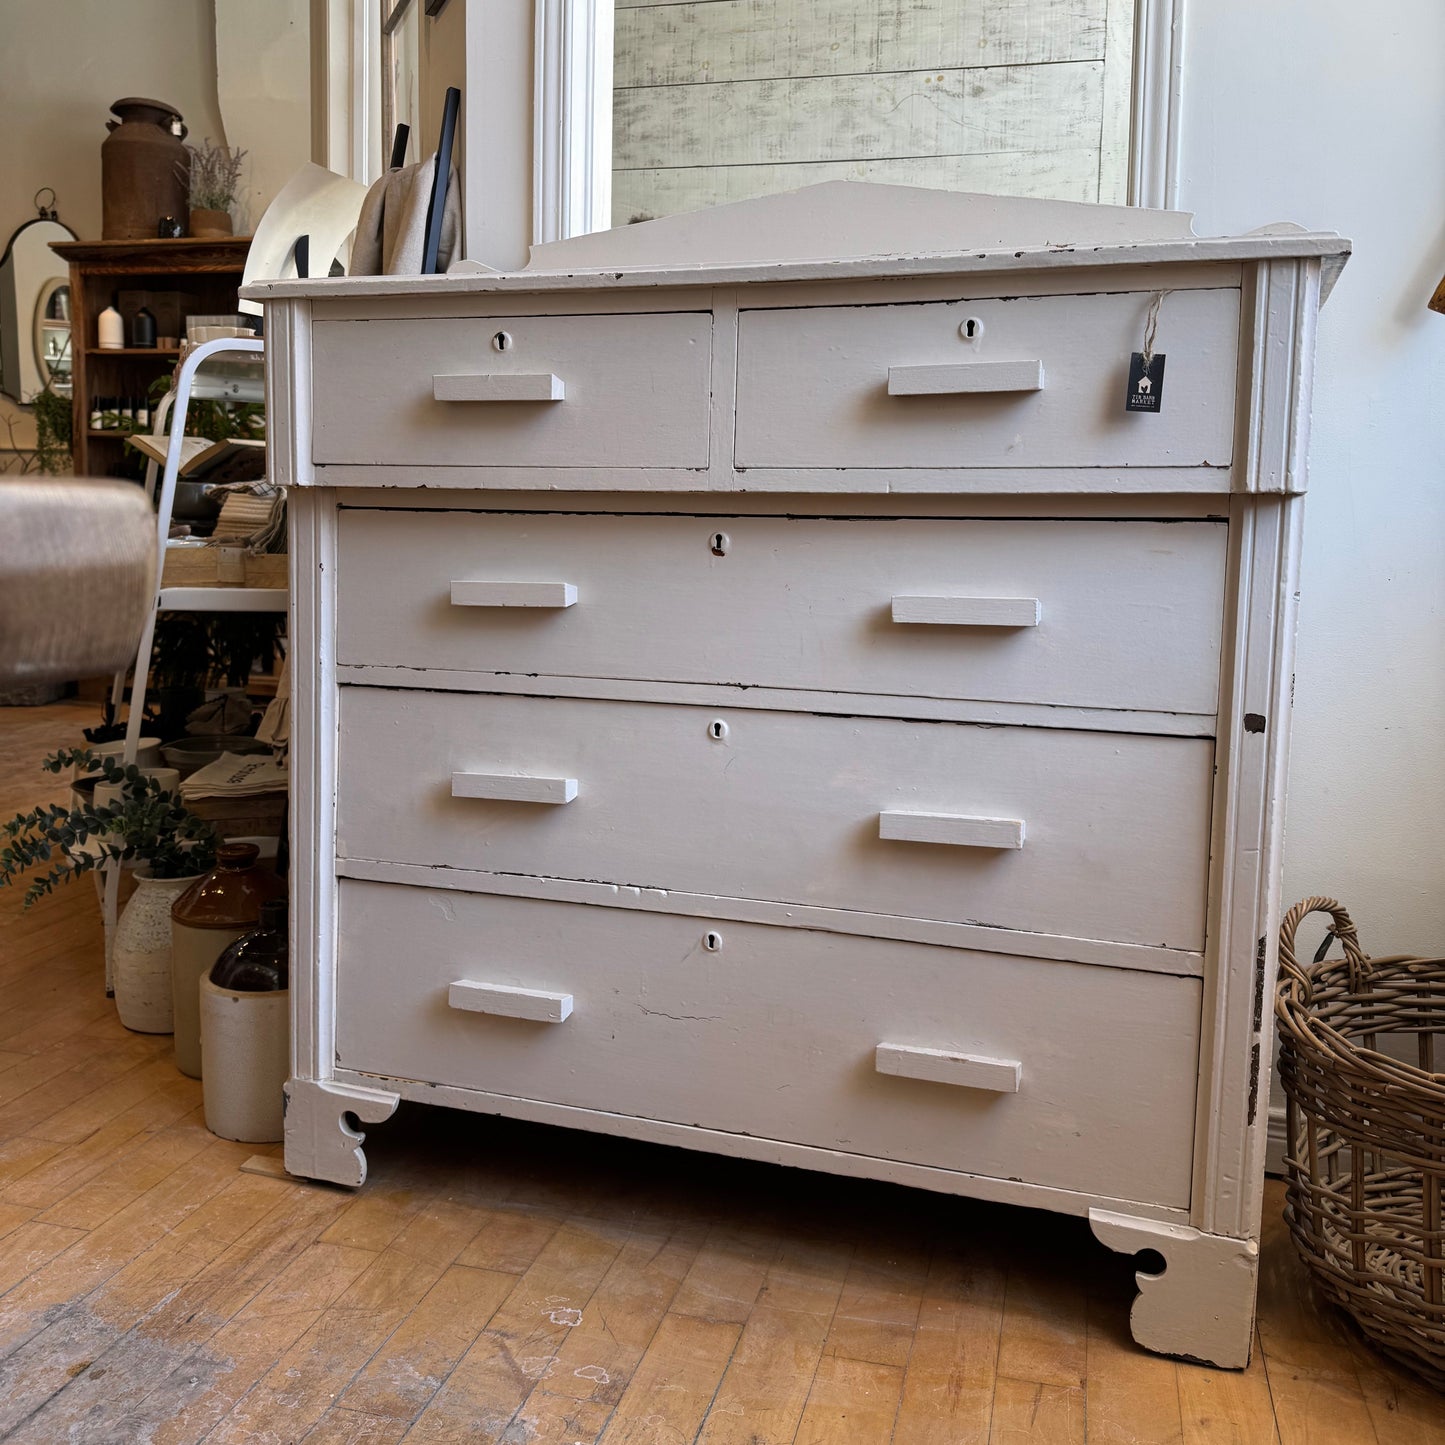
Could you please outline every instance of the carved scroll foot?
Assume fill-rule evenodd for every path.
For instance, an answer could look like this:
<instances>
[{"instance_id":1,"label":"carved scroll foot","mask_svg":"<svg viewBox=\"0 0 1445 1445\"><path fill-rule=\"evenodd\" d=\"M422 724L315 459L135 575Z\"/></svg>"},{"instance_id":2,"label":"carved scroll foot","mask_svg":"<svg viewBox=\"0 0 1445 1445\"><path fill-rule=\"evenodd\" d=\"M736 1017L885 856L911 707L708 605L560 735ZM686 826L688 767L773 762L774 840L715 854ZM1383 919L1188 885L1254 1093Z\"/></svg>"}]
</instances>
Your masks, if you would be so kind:
<instances>
[{"instance_id":1,"label":"carved scroll foot","mask_svg":"<svg viewBox=\"0 0 1445 1445\"><path fill-rule=\"evenodd\" d=\"M295 1175L358 1188L366 1181L366 1161L361 1147L365 1134L348 1126L345 1117L349 1113L364 1123L379 1123L390 1117L399 1103L399 1094L324 1081L293 1079L285 1085L285 1135L284 1160L287 1172Z\"/></svg>"},{"instance_id":2,"label":"carved scroll foot","mask_svg":"<svg viewBox=\"0 0 1445 1445\"><path fill-rule=\"evenodd\" d=\"M1230 1368L1247 1367L1252 1343L1258 1269L1258 1247L1255 1241L1212 1235L1189 1227L1094 1209L1088 1215L1095 1235L1112 1250L1131 1254L1150 1249L1163 1256L1165 1267L1162 1273L1136 1272L1139 1290L1130 1313L1134 1340L1146 1349Z\"/></svg>"}]
</instances>

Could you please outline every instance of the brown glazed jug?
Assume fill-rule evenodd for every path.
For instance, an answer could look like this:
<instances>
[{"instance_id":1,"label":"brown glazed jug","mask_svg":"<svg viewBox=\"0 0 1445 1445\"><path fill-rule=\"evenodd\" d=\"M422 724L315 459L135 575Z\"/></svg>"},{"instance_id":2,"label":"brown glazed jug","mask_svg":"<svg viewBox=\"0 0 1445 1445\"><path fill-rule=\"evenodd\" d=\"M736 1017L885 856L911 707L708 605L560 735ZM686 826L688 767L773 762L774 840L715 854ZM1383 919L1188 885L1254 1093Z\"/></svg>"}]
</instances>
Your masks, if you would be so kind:
<instances>
[{"instance_id":1,"label":"brown glazed jug","mask_svg":"<svg viewBox=\"0 0 1445 1445\"><path fill-rule=\"evenodd\" d=\"M171 132L172 121L180 122L180 113L165 102L135 97L118 100L110 108L120 121L106 121L110 133L101 148L102 175L103 239L154 239L160 218L185 214L188 194L188 154L182 140L187 132L182 124L179 136Z\"/></svg>"},{"instance_id":2,"label":"brown glazed jug","mask_svg":"<svg viewBox=\"0 0 1445 1445\"><path fill-rule=\"evenodd\" d=\"M286 884L275 872L258 864L259 848L251 843L222 843L217 851L217 867L187 890L172 906L172 968L175 1057L180 1071L195 1079L202 1076L200 1036L199 984L228 946L257 927L265 902L284 896Z\"/></svg>"}]
</instances>

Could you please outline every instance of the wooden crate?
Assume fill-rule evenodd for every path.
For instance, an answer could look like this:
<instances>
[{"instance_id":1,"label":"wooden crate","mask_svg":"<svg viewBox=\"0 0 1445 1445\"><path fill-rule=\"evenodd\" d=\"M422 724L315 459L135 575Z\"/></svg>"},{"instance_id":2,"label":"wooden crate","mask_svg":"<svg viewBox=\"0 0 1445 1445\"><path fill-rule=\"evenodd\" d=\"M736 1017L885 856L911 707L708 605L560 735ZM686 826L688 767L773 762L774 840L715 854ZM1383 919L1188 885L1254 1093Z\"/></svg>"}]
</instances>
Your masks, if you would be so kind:
<instances>
[{"instance_id":1,"label":"wooden crate","mask_svg":"<svg viewBox=\"0 0 1445 1445\"><path fill-rule=\"evenodd\" d=\"M288 556L282 552L249 556L241 546L168 546L166 553L161 585L167 587L231 586L257 588L286 588L288 584Z\"/></svg>"},{"instance_id":2,"label":"wooden crate","mask_svg":"<svg viewBox=\"0 0 1445 1445\"><path fill-rule=\"evenodd\" d=\"M286 822L287 795L284 791L248 797L205 797L186 800L186 807L199 818L213 823L222 837L253 836L279 836Z\"/></svg>"}]
</instances>

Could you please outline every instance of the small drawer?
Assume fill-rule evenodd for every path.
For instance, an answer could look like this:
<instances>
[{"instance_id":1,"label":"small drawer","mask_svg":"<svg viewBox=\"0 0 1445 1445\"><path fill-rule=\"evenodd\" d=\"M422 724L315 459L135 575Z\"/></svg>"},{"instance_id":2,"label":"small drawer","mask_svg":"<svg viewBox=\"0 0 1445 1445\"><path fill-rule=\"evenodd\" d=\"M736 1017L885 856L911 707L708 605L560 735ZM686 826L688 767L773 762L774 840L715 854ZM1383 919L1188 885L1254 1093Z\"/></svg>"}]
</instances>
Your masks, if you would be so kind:
<instances>
[{"instance_id":1,"label":"small drawer","mask_svg":"<svg viewBox=\"0 0 1445 1445\"><path fill-rule=\"evenodd\" d=\"M338 657L345 664L757 686L822 691L1212 714L1217 704L1227 528L1215 522L791 519L779 517L565 515L347 510L340 515Z\"/></svg>"},{"instance_id":2,"label":"small drawer","mask_svg":"<svg viewBox=\"0 0 1445 1445\"><path fill-rule=\"evenodd\" d=\"M740 318L735 460L743 468L1054 468L1228 466L1232 458L1239 316L1237 289L1173 291L1161 302L1155 346L1166 362L1161 411L1128 415L1125 406L1131 352L1142 351L1151 293L1021 298L929 303L744 311Z\"/></svg>"},{"instance_id":3,"label":"small drawer","mask_svg":"<svg viewBox=\"0 0 1445 1445\"><path fill-rule=\"evenodd\" d=\"M1183 1207L1189 1198L1201 999L1200 980L663 914L345 881L340 891L336 1062L346 1070L635 1116L1119 1198Z\"/></svg>"},{"instance_id":4,"label":"small drawer","mask_svg":"<svg viewBox=\"0 0 1445 1445\"><path fill-rule=\"evenodd\" d=\"M341 691L340 718L338 855L347 858L562 878L834 908L1188 950L1203 946L1213 748L1208 740L621 702L345 687Z\"/></svg>"},{"instance_id":5,"label":"small drawer","mask_svg":"<svg viewBox=\"0 0 1445 1445\"><path fill-rule=\"evenodd\" d=\"M313 329L313 457L316 462L405 466L703 468L708 464L711 313L643 314L317 322Z\"/></svg>"}]
</instances>

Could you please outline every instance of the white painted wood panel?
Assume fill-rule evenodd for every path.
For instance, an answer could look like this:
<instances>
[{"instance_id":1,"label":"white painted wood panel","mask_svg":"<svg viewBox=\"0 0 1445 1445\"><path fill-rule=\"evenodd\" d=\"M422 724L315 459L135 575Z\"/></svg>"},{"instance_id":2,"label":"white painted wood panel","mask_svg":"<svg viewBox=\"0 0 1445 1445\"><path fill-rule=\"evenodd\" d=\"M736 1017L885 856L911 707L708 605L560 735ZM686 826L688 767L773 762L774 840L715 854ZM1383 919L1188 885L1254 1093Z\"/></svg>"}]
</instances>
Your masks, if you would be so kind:
<instances>
[{"instance_id":1,"label":"white painted wood panel","mask_svg":"<svg viewBox=\"0 0 1445 1445\"><path fill-rule=\"evenodd\" d=\"M654 704L344 688L341 695L340 770L354 782L339 799L338 850L342 857L588 880L1191 949L1203 944L1213 747L1207 740L721 710ZM880 840L878 813L892 809L1028 820L1028 845L1014 852ZM454 798L450 781L456 771L536 773L577 779L577 797L564 808Z\"/></svg>"},{"instance_id":2,"label":"white painted wood panel","mask_svg":"<svg viewBox=\"0 0 1445 1445\"><path fill-rule=\"evenodd\" d=\"M647 86L900 71L929 71L1102 59L1105 52L1105 0L902 0L674 0L670 3L619 5L615 28L614 82L618 90Z\"/></svg>"},{"instance_id":3,"label":"white painted wood panel","mask_svg":"<svg viewBox=\"0 0 1445 1445\"><path fill-rule=\"evenodd\" d=\"M983 0L962 5L948 0L662 0L617 9L614 57L613 224L676 213L837 178L890 180L928 186L1087 201L1126 201L1130 152L1133 0Z\"/></svg>"},{"instance_id":4,"label":"white painted wood panel","mask_svg":"<svg viewBox=\"0 0 1445 1445\"><path fill-rule=\"evenodd\" d=\"M777 687L1211 714L1217 697L1227 528L1208 521L910 520L390 511L347 508L340 516L338 651L342 664ZM896 620L896 598L940 598L964 610L968 599L1037 599L1038 625L977 627ZM550 583L559 577L576 589L576 605L561 609L455 607L447 601L458 585ZM729 538L724 556L712 550L718 531Z\"/></svg>"},{"instance_id":5,"label":"white painted wood panel","mask_svg":"<svg viewBox=\"0 0 1445 1445\"><path fill-rule=\"evenodd\" d=\"M812 162L1077 148L1081 133L1098 134L1102 118L1103 64L1092 61L1045 65L748 81L735 84L684 85L617 91L614 104L614 167L621 170L674 166L741 166L787 162Z\"/></svg>"},{"instance_id":6,"label":"white painted wood panel","mask_svg":"<svg viewBox=\"0 0 1445 1445\"><path fill-rule=\"evenodd\" d=\"M729 709L798 711L846 717L861 716L1112 732L1142 732L1162 736L1214 738L1219 723L1216 714L1066 707L1043 703L982 702L889 694L839 693L783 689L743 684L699 684L547 675L544 690L536 674L468 672L447 669L339 665L335 677L342 684L470 693L537 695L671 703Z\"/></svg>"},{"instance_id":7,"label":"white painted wood panel","mask_svg":"<svg viewBox=\"0 0 1445 1445\"><path fill-rule=\"evenodd\" d=\"M740 317L736 457L739 467L882 467L1221 466L1231 462L1234 439L1234 394L1240 296L1232 288L1170 293L1160 307L1156 348L1168 358L1161 413L1128 415L1124 403L1131 352L1142 349L1150 295L1040 297L911 305L743 311ZM1013 396L899 397L887 394L890 367L1041 358L1049 385L1041 392ZM983 323L981 340L966 340L960 331L970 319Z\"/></svg>"},{"instance_id":8,"label":"white painted wood panel","mask_svg":"<svg viewBox=\"0 0 1445 1445\"><path fill-rule=\"evenodd\" d=\"M1183 1221L1189 1215L1181 1208L1026 1183L1020 1179L988 1176L882 1159L835 1149L817 1148L754 1135L708 1129L590 1108L529 1100L498 1093L396 1079L387 1080L385 1091L376 1089L372 1076L338 1067L334 1073L338 1083L319 1095L334 1108L347 1108L357 1096L377 1095L395 1103L401 1099L430 1106L458 1108L562 1128L574 1129L798 1169L808 1169L848 1178L883 1180L900 1185L1002 1204L1088 1217L1097 1209L1124 1211L1135 1220ZM288 1086L294 1103L296 1084Z\"/></svg>"},{"instance_id":9,"label":"white painted wood panel","mask_svg":"<svg viewBox=\"0 0 1445 1445\"><path fill-rule=\"evenodd\" d=\"M705 467L708 459L711 315L700 312L650 315L520 316L318 322L313 330L314 460L326 463L548 467ZM438 401L435 378L455 373L503 377L552 375L566 392L561 400ZM493 346L499 332L509 339L504 351Z\"/></svg>"},{"instance_id":10,"label":"white painted wood panel","mask_svg":"<svg viewBox=\"0 0 1445 1445\"><path fill-rule=\"evenodd\" d=\"M1200 987L1197 980L985 955L690 918L348 882L341 884L339 1063L343 1068L751 1134L873 1156L1170 1205L1188 1198ZM1021 1061L1019 1092L1001 1093L878 1073L878 1043ZM458 1012L448 1006L448 989L461 976L574 997L574 1014L562 1027ZM703 946L708 931L721 936L717 952Z\"/></svg>"},{"instance_id":11,"label":"white painted wood panel","mask_svg":"<svg viewBox=\"0 0 1445 1445\"><path fill-rule=\"evenodd\" d=\"M938 156L873 158L818 162L784 162L728 167L689 166L643 168L613 172L612 225L623 226L640 219L677 214L704 204L717 205L781 193L829 181L871 182L1010 196L1048 195L1063 201L1088 202L1098 190L1098 152L1090 147L1064 146L1041 152L984 152Z\"/></svg>"},{"instance_id":12,"label":"white painted wood panel","mask_svg":"<svg viewBox=\"0 0 1445 1445\"><path fill-rule=\"evenodd\" d=\"M588 881L461 870L449 867L343 859L336 866L338 876L376 882L663 913L687 913L701 917L830 932L1057 961L1197 977L1203 974L1203 952L997 928L971 923L960 924L838 909Z\"/></svg>"}]
</instances>

